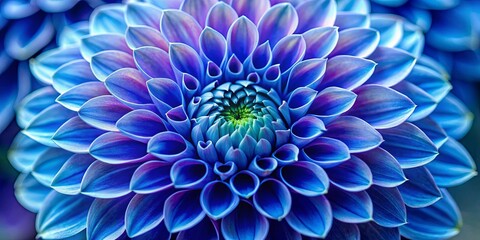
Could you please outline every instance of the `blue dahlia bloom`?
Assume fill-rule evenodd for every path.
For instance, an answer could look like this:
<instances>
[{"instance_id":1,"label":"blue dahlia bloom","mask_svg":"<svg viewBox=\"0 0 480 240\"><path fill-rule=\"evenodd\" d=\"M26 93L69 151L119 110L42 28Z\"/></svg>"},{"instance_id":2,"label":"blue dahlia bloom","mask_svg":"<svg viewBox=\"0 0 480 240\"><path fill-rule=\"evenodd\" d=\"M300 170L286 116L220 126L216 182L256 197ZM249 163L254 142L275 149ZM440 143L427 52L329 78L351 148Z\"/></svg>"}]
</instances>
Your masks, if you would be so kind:
<instances>
[{"instance_id":1,"label":"blue dahlia bloom","mask_svg":"<svg viewBox=\"0 0 480 240\"><path fill-rule=\"evenodd\" d=\"M31 70L37 79L48 85L24 98L18 113L18 123L24 130L17 136L11 149L10 160L21 173L16 185L17 198L24 206L37 214L36 228L40 239L86 238L91 239L297 239L307 238L352 239L448 238L458 233L461 222L459 210L445 188L464 183L476 174L472 158L457 140L470 128L471 115L460 101L450 93L451 86L437 63L420 55L423 47L423 36L420 30L398 18L394 20L395 32L374 20L383 16L370 15L364 2L355 1L195 0L154 0L101 6L90 17L89 34L68 34L73 43L67 47L47 51L31 61Z\"/></svg>"},{"instance_id":2,"label":"blue dahlia bloom","mask_svg":"<svg viewBox=\"0 0 480 240\"><path fill-rule=\"evenodd\" d=\"M111 0L26 0L1 0L0 5L0 83L3 86L0 89L0 133L6 127L11 120L14 114L14 105L30 91L30 77L28 74L28 63L19 63L19 61L27 60L49 44L53 42L57 31L60 31L67 25L87 20L94 7L107 2L116 2ZM63 38L65 42L59 44L69 44L68 38ZM77 25L72 27L81 27Z\"/></svg>"},{"instance_id":3,"label":"blue dahlia bloom","mask_svg":"<svg viewBox=\"0 0 480 240\"><path fill-rule=\"evenodd\" d=\"M384 12L398 14L403 16L410 21L422 28L426 35L427 53L442 61L442 64L446 65L451 72L455 79L474 81L480 80L480 25L476 23L480 22L480 2L476 0L442 0L438 1L424 0L372 0L372 12Z\"/></svg>"}]
</instances>

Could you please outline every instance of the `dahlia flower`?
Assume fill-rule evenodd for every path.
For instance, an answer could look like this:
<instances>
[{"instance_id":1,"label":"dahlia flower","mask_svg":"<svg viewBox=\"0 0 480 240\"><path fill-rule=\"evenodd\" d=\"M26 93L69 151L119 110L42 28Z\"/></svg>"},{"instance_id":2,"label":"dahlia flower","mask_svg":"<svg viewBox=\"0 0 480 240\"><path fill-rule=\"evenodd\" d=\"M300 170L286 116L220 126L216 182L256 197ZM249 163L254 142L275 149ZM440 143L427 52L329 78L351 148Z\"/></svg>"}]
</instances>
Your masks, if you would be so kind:
<instances>
[{"instance_id":1,"label":"dahlia flower","mask_svg":"<svg viewBox=\"0 0 480 240\"><path fill-rule=\"evenodd\" d=\"M60 239L74 237L93 239L298 239L306 238L353 239L447 238L456 234L462 224L458 208L445 188L463 183L476 174L474 163L464 147L455 140L463 136L470 126L471 115L459 100L449 93L451 86L432 59L412 56L408 51L422 52L423 40L421 32L399 19L394 25L374 25L365 2L322 0L299 1L237 0L230 1L202 0L153 1L106 5L96 9L90 18L90 32L69 46L48 51L31 61L31 70L37 79L49 85L31 94L22 102L18 115L18 124L25 129L15 139L10 156L11 163L22 173L16 183L17 198L25 207L37 213L36 229L41 239Z\"/></svg>"},{"instance_id":2,"label":"dahlia flower","mask_svg":"<svg viewBox=\"0 0 480 240\"><path fill-rule=\"evenodd\" d=\"M28 63L20 63L17 61L23 61L28 59L49 44L53 42L56 32L62 30L65 25L71 24L88 19L93 7L95 7L106 2L120 2L113 0L63 0L59 1L47 0L2 0L0 3L0 75L2 88L0 88L0 133L10 123L14 115L14 105L30 91L30 79L27 75L28 71ZM63 37L64 42L58 44L69 44L69 37ZM80 28L81 22L76 25L70 27Z\"/></svg>"},{"instance_id":3,"label":"dahlia flower","mask_svg":"<svg viewBox=\"0 0 480 240\"><path fill-rule=\"evenodd\" d=\"M427 0L371 0L372 4L372 12L382 12L392 13L404 16L408 20L421 27L426 36L427 52L430 55L442 60L442 64L446 65L451 72L455 79L471 81L476 81L480 80L480 43L479 39L480 33L480 25L476 24L480 19L480 2L476 0L452 0L433 1Z\"/></svg>"}]
</instances>

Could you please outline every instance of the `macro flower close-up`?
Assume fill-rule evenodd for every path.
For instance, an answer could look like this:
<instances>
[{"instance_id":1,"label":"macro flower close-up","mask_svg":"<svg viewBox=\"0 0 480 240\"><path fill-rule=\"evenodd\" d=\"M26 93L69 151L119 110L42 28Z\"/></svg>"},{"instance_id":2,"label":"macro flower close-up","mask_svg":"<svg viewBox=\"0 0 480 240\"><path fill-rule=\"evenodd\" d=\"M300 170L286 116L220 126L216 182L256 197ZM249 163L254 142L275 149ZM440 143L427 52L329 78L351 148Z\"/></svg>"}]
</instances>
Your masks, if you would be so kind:
<instances>
[{"instance_id":1,"label":"macro flower close-up","mask_svg":"<svg viewBox=\"0 0 480 240\"><path fill-rule=\"evenodd\" d=\"M297 239L448 239L458 234L462 225L461 211L446 189L462 184L477 174L474 160L460 142L472 125L472 114L452 92L447 72L435 58L424 55L425 39L421 27L399 16L370 13L369 1L345 0L141 0L98 6L81 28L68 27L58 36L59 47L46 50L29 61L30 71L42 86L24 98L17 108L17 123L22 130L15 138L9 152L9 161L21 173L14 184L17 201L36 215L35 227L38 239Z\"/></svg>"}]
</instances>

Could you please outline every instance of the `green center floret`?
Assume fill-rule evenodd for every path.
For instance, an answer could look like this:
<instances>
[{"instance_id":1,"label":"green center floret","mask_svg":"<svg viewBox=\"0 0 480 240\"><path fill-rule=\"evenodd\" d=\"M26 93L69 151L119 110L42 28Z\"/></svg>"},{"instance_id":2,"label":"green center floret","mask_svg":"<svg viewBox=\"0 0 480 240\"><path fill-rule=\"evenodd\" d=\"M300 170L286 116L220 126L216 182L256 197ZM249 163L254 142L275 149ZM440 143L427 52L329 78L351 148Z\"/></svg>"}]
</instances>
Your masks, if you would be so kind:
<instances>
[{"instance_id":1,"label":"green center floret","mask_svg":"<svg viewBox=\"0 0 480 240\"><path fill-rule=\"evenodd\" d=\"M255 119L255 115L253 113L252 109L243 104L236 106L231 106L226 109L222 112L223 117L229 122L233 123L235 125L233 126L238 126L245 125Z\"/></svg>"}]
</instances>

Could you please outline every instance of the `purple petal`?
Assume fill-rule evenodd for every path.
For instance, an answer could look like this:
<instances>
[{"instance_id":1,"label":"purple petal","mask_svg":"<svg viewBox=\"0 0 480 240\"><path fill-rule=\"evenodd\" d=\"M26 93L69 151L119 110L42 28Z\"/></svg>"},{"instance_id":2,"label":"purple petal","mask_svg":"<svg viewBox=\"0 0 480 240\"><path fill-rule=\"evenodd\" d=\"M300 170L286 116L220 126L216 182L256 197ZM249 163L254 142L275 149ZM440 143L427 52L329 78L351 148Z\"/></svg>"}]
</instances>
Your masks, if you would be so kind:
<instances>
[{"instance_id":1,"label":"purple petal","mask_svg":"<svg viewBox=\"0 0 480 240\"><path fill-rule=\"evenodd\" d=\"M126 23L130 26L128 27L135 26L146 26L150 27L154 29L160 29L160 21L163 13L160 8L152 7L151 5L139 2L131 2L127 4L125 16Z\"/></svg>"},{"instance_id":2,"label":"purple petal","mask_svg":"<svg viewBox=\"0 0 480 240\"><path fill-rule=\"evenodd\" d=\"M100 81L104 81L109 75L118 70L124 68L135 68L135 64L132 55L121 51L113 50L106 50L108 51L103 51L99 53L92 56L91 64L91 68L94 74Z\"/></svg>"},{"instance_id":3,"label":"purple petal","mask_svg":"<svg viewBox=\"0 0 480 240\"><path fill-rule=\"evenodd\" d=\"M352 224L346 223L336 220L334 220L331 228L327 236L327 239L332 240L360 240L360 232L357 226L357 224Z\"/></svg>"},{"instance_id":4,"label":"purple petal","mask_svg":"<svg viewBox=\"0 0 480 240\"><path fill-rule=\"evenodd\" d=\"M233 1L231 5L235 9L239 16L240 16L244 15L254 23L257 24L260 19L264 14L270 7L270 1L268 0L254 0L256 1L248 0L236 0L238 1Z\"/></svg>"},{"instance_id":5,"label":"purple petal","mask_svg":"<svg viewBox=\"0 0 480 240\"><path fill-rule=\"evenodd\" d=\"M95 139L95 140L91 145L89 151L91 155L97 159L106 163L113 164L118 164L129 163L133 162L140 161L146 156L147 145L143 143L133 140L127 137L120 133L112 132L108 132Z\"/></svg>"},{"instance_id":6,"label":"purple petal","mask_svg":"<svg viewBox=\"0 0 480 240\"><path fill-rule=\"evenodd\" d=\"M282 167L279 172L280 178L287 186L295 192L305 196L312 197L321 195L327 192L329 186L329 182L328 177L326 173L322 168L315 164L310 162L302 162L304 161Z\"/></svg>"},{"instance_id":7,"label":"purple petal","mask_svg":"<svg viewBox=\"0 0 480 240\"><path fill-rule=\"evenodd\" d=\"M326 59L310 59L308 60L302 61L298 63L293 66L288 78L287 86L285 88L285 92L287 93L291 92L295 89L301 87L309 87L315 89L319 85L326 70Z\"/></svg>"},{"instance_id":8,"label":"purple petal","mask_svg":"<svg viewBox=\"0 0 480 240\"><path fill-rule=\"evenodd\" d=\"M148 47L142 47L135 49L133 55L135 63L140 70L149 78L167 78L176 79L172 68L170 64L169 54L165 51L159 48L146 46Z\"/></svg>"},{"instance_id":9,"label":"purple petal","mask_svg":"<svg viewBox=\"0 0 480 240\"><path fill-rule=\"evenodd\" d=\"M380 39L380 34L375 30L367 28L353 28L340 31L339 35L339 39L337 45L330 55L330 56L343 55L348 55L362 57L366 57L373 53L377 47L379 43Z\"/></svg>"},{"instance_id":10,"label":"purple petal","mask_svg":"<svg viewBox=\"0 0 480 240\"><path fill-rule=\"evenodd\" d=\"M229 53L233 54L238 57L242 63L254 50L257 46L259 39L259 34L256 27L254 23L244 16L242 16L235 21L231 26L228 32L227 41Z\"/></svg>"},{"instance_id":11,"label":"purple petal","mask_svg":"<svg viewBox=\"0 0 480 240\"><path fill-rule=\"evenodd\" d=\"M80 153L88 153L89 148L91 144L96 138L105 133L105 131L95 128L89 125L82 120L78 116L70 119L61 126L55 133L52 137L52 140L60 147L71 152Z\"/></svg>"},{"instance_id":12,"label":"purple petal","mask_svg":"<svg viewBox=\"0 0 480 240\"><path fill-rule=\"evenodd\" d=\"M302 60L306 50L306 43L302 36L303 35L298 35L290 35L285 37L278 41L278 42L275 46L272 51L272 60L273 60L272 64L279 64L281 72L285 72L289 69L296 63Z\"/></svg>"},{"instance_id":13,"label":"purple petal","mask_svg":"<svg viewBox=\"0 0 480 240\"><path fill-rule=\"evenodd\" d=\"M233 176L230 180L230 185L232 190L238 195L244 198L250 198L258 190L260 183L258 176L247 170L243 170Z\"/></svg>"},{"instance_id":14,"label":"purple petal","mask_svg":"<svg viewBox=\"0 0 480 240\"><path fill-rule=\"evenodd\" d=\"M341 30L352 28L369 28L370 22L370 16L366 14L355 13L351 12L338 12L335 21L334 26L338 26L340 31ZM380 38L382 39L383 35L384 34L380 34Z\"/></svg>"},{"instance_id":15,"label":"purple petal","mask_svg":"<svg viewBox=\"0 0 480 240\"><path fill-rule=\"evenodd\" d=\"M149 91L151 98L159 111L163 117L169 110L178 106L183 106L184 100L182 95L181 90L177 83L172 80L165 78L159 78L157 79L152 79L147 82L147 87Z\"/></svg>"},{"instance_id":16,"label":"purple petal","mask_svg":"<svg viewBox=\"0 0 480 240\"><path fill-rule=\"evenodd\" d=\"M404 51L396 48L378 47L368 58L372 60L378 64L371 78L366 83L373 84L378 84L389 87L394 85L398 83L404 79L409 75L412 70L414 66L416 61L415 57Z\"/></svg>"},{"instance_id":17,"label":"purple petal","mask_svg":"<svg viewBox=\"0 0 480 240\"><path fill-rule=\"evenodd\" d=\"M117 239L124 233L125 229L125 213L128 205L132 195L113 199L95 199L92 204L88 213L87 222L87 235L86 233L88 239Z\"/></svg>"},{"instance_id":18,"label":"purple petal","mask_svg":"<svg viewBox=\"0 0 480 240\"><path fill-rule=\"evenodd\" d=\"M267 10L261 19L258 24L258 28L260 37L260 43L263 43L267 41L270 41L271 46L275 46L282 38L291 34L296 30L298 25L299 19L296 11L294 7L289 3L283 3L274 6Z\"/></svg>"},{"instance_id":19,"label":"purple petal","mask_svg":"<svg viewBox=\"0 0 480 240\"><path fill-rule=\"evenodd\" d=\"M240 202L237 194L235 194L227 183L219 181L215 181L206 185L203 189L201 193L200 202L203 209L209 217L215 220L222 219L236 208Z\"/></svg>"},{"instance_id":20,"label":"purple petal","mask_svg":"<svg viewBox=\"0 0 480 240\"><path fill-rule=\"evenodd\" d=\"M170 177L172 182L176 189L183 189L181 188L190 189L198 189L203 187L207 183L213 180L213 172L209 165L203 161L194 159L183 159L175 162L172 166L170 173Z\"/></svg>"},{"instance_id":21,"label":"purple petal","mask_svg":"<svg viewBox=\"0 0 480 240\"><path fill-rule=\"evenodd\" d=\"M306 44L306 48L305 59L316 58L324 58L332 52L336 45L339 37L338 28L336 27L319 27L321 28L316 28L309 30L303 34Z\"/></svg>"},{"instance_id":22,"label":"purple petal","mask_svg":"<svg viewBox=\"0 0 480 240\"><path fill-rule=\"evenodd\" d=\"M412 114L409 119L410 121L414 121L425 118L431 114L435 110L437 103L430 95L417 86L407 81L403 81L393 87L392 88L401 93L405 95L414 102L416 106L417 106Z\"/></svg>"},{"instance_id":23,"label":"purple petal","mask_svg":"<svg viewBox=\"0 0 480 240\"><path fill-rule=\"evenodd\" d=\"M295 89L291 94L288 100L288 105L290 112L291 117L295 120L305 115L305 114L309 109L311 105L312 105L317 94L317 91L307 87L302 87Z\"/></svg>"},{"instance_id":24,"label":"purple petal","mask_svg":"<svg viewBox=\"0 0 480 240\"><path fill-rule=\"evenodd\" d=\"M126 41L128 45L131 49L135 49L147 46L155 47L163 50L168 52L168 42L158 30L149 27L141 26L132 26L127 29L125 36Z\"/></svg>"},{"instance_id":25,"label":"purple petal","mask_svg":"<svg viewBox=\"0 0 480 240\"><path fill-rule=\"evenodd\" d=\"M78 112L85 103L90 100L99 96L108 95L110 94L107 89L104 83L97 81L89 82L78 85L61 94L56 100L59 103L65 107L73 111Z\"/></svg>"},{"instance_id":26,"label":"purple petal","mask_svg":"<svg viewBox=\"0 0 480 240\"><path fill-rule=\"evenodd\" d=\"M155 135L160 132L168 131L165 122L158 115L153 112L148 110L141 110L135 110L128 113L118 120L116 124L117 128L124 134L135 140L146 143ZM136 123L143 123L140 125Z\"/></svg>"},{"instance_id":27,"label":"purple petal","mask_svg":"<svg viewBox=\"0 0 480 240\"><path fill-rule=\"evenodd\" d=\"M332 138L323 137L319 137L312 142L301 150L301 155L304 159L326 168L333 167L341 163L350 159L350 155L349 150L347 145L340 141Z\"/></svg>"},{"instance_id":28,"label":"purple petal","mask_svg":"<svg viewBox=\"0 0 480 240\"><path fill-rule=\"evenodd\" d=\"M329 117L339 115L347 111L354 105L357 95L351 91L347 90L337 87L328 87L321 91L316 97L313 103L308 112L309 113L321 117Z\"/></svg>"},{"instance_id":29,"label":"purple petal","mask_svg":"<svg viewBox=\"0 0 480 240\"><path fill-rule=\"evenodd\" d=\"M177 240L187 240L191 238L191 236L201 236L205 238L206 239L220 239L220 236L218 224L209 218L205 217L202 221L193 227L184 231L181 231L177 236Z\"/></svg>"},{"instance_id":30,"label":"purple petal","mask_svg":"<svg viewBox=\"0 0 480 240\"><path fill-rule=\"evenodd\" d=\"M237 240L250 239L264 239L267 237L269 225L267 219L255 210L255 209L249 202L241 201L238 207L231 213L222 219L221 225L221 229L223 236L227 239Z\"/></svg>"},{"instance_id":31,"label":"purple petal","mask_svg":"<svg viewBox=\"0 0 480 240\"><path fill-rule=\"evenodd\" d=\"M331 86L337 86L349 90L351 90L360 86L368 80L373 73L376 65L376 63L372 61L357 57L344 55L346 56L337 56L330 58L327 62L327 69L322 82L320 85L320 88L325 88Z\"/></svg>"},{"instance_id":32,"label":"purple petal","mask_svg":"<svg viewBox=\"0 0 480 240\"><path fill-rule=\"evenodd\" d=\"M332 220L333 220L331 207L328 201L324 196L308 197L296 194L293 194L292 208L290 212L286 217L286 220L293 229L305 236L320 238L325 238L329 231L332 225Z\"/></svg>"},{"instance_id":33,"label":"purple petal","mask_svg":"<svg viewBox=\"0 0 480 240\"><path fill-rule=\"evenodd\" d=\"M174 69L181 73L187 73L198 79L202 79L204 75L204 71L205 69L202 61L199 55L194 49L187 45L180 43L174 43L170 44L170 48L169 52L170 58L171 63Z\"/></svg>"},{"instance_id":34,"label":"purple petal","mask_svg":"<svg viewBox=\"0 0 480 240\"><path fill-rule=\"evenodd\" d=\"M336 186L346 191L352 192L356 192L366 190L371 186L373 177L372 173L367 164L360 159L352 155L349 160L338 165L334 167L326 169L329 178L331 183Z\"/></svg>"},{"instance_id":35,"label":"purple petal","mask_svg":"<svg viewBox=\"0 0 480 240\"><path fill-rule=\"evenodd\" d=\"M200 192L196 191L186 190L177 192L170 196L166 201L164 207L164 219L166 227L171 233L175 233L181 231L186 230L193 227L197 224L202 221L206 214L203 210L200 204Z\"/></svg>"},{"instance_id":36,"label":"purple petal","mask_svg":"<svg viewBox=\"0 0 480 240\"><path fill-rule=\"evenodd\" d=\"M217 67L222 65L222 64L226 58L227 44L225 38L218 32L211 28L207 27L202 32L200 39L200 46L202 54L208 59L216 64Z\"/></svg>"},{"instance_id":37,"label":"purple petal","mask_svg":"<svg viewBox=\"0 0 480 240\"><path fill-rule=\"evenodd\" d=\"M110 95L106 95L93 98L88 101L79 109L78 114L81 119L90 125L103 130L110 131L118 131L115 125L118 120L133 109L125 105L119 101L114 97Z\"/></svg>"},{"instance_id":38,"label":"purple petal","mask_svg":"<svg viewBox=\"0 0 480 240\"><path fill-rule=\"evenodd\" d=\"M161 31L164 35L167 40L171 43L182 43L186 44L190 46L197 51L199 50L198 40L200 35L202 31L202 28L199 24L191 15L186 13L182 11L169 9L164 11L161 22Z\"/></svg>"},{"instance_id":39,"label":"purple petal","mask_svg":"<svg viewBox=\"0 0 480 240\"><path fill-rule=\"evenodd\" d=\"M145 163L139 166L135 171L132 177L130 184L130 189L137 193L142 194L150 194L155 192L162 191L173 186L172 179L171 181L170 176L171 164L161 161L152 160Z\"/></svg>"},{"instance_id":40,"label":"purple petal","mask_svg":"<svg viewBox=\"0 0 480 240\"><path fill-rule=\"evenodd\" d=\"M202 28L206 25L207 14L209 13L211 9L217 2L217 0L184 0L181 7L181 10L189 14L195 18L195 20L199 23Z\"/></svg>"},{"instance_id":41,"label":"purple petal","mask_svg":"<svg viewBox=\"0 0 480 240\"><path fill-rule=\"evenodd\" d=\"M305 1L296 6L296 10L298 14L298 26L295 32L298 33L302 33L314 28L318 27L333 26L337 12L336 9L337 8L335 2L331 0L308 0L310 1Z\"/></svg>"},{"instance_id":42,"label":"purple petal","mask_svg":"<svg viewBox=\"0 0 480 240\"><path fill-rule=\"evenodd\" d=\"M235 21L238 17L237 12L229 5L224 2L218 2L211 8L206 21L206 25L214 29L220 33L224 36L227 36L228 31L230 27Z\"/></svg>"},{"instance_id":43,"label":"purple petal","mask_svg":"<svg viewBox=\"0 0 480 240\"><path fill-rule=\"evenodd\" d=\"M128 105L134 106L143 105L147 104L152 102L146 85L146 81L141 72L135 69L125 68L117 71L110 75L105 81L105 85L109 92L118 99Z\"/></svg>"}]
</instances>

